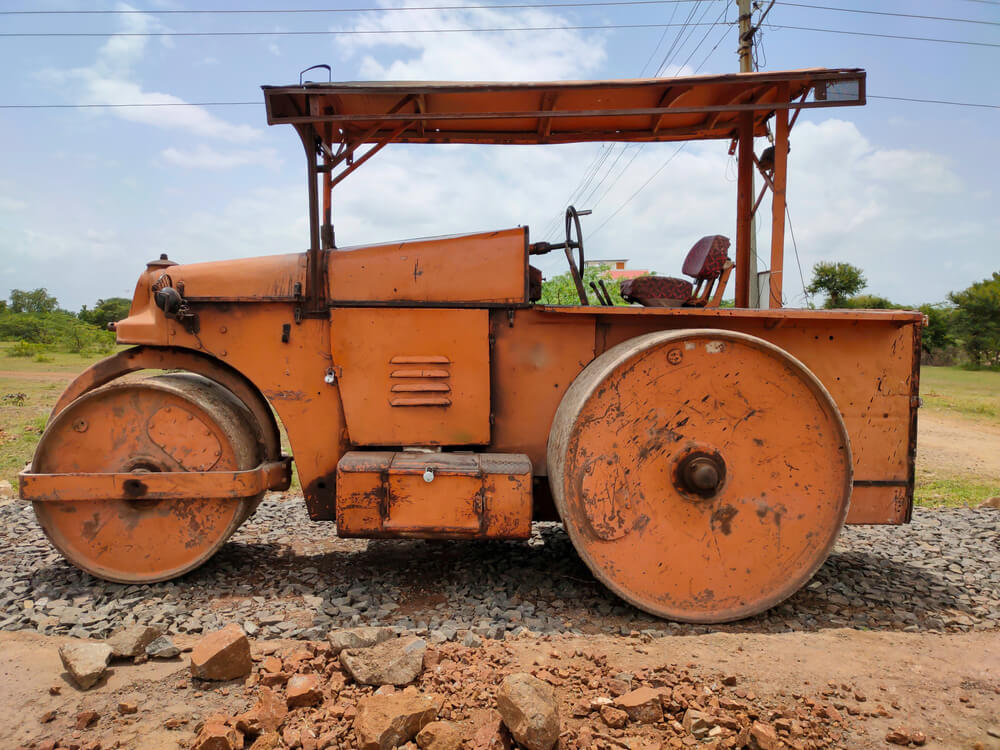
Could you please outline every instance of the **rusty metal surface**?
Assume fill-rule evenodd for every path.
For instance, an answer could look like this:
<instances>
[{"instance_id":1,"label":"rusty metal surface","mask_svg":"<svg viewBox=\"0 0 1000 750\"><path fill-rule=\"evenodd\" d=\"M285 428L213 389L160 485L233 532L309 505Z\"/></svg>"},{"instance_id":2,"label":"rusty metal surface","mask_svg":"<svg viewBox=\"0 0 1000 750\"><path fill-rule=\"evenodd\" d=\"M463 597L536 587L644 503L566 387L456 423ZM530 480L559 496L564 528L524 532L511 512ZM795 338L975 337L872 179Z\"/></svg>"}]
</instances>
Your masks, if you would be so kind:
<instances>
[{"instance_id":1,"label":"rusty metal surface","mask_svg":"<svg viewBox=\"0 0 1000 750\"><path fill-rule=\"evenodd\" d=\"M290 486L291 476L290 459L263 463L254 469L233 472L219 471L162 472L144 473L140 476L132 472L106 473L40 474L27 470L19 473L19 493L23 500L34 502L88 501L113 499L128 500L177 500L200 497L242 499L252 497L268 490L285 491ZM174 448L172 437L169 446Z\"/></svg>"},{"instance_id":2,"label":"rusty metal surface","mask_svg":"<svg viewBox=\"0 0 1000 750\"><path fill-rule=\"evenodd\" d=\"M356 445L486 445L490 440L488 313L484 310L412 310L392 308L345 308L330 311L332 364L339 369L340 392L351 442ZM405 387L409 396L401 395L400 387Z\"/></svg>"},{"instance_id":3,"label":"rusty metal surface","mask_svg":"<svg viewBox=\"0 0 1000 750\"><path fill-rule=\"evenodd\" d=\"M531 526L531 464L527 456L514 454L392 452L356 451L345 454L338 465L338 534L346 537L409 538L489 538L522 539L530 537Z\"/></svg>"},{"instance_id":4,"label":"rusty metal surface","mask_svg":"<svg viewBox=\"0 0 1000 750\"><path fill-rule=\"evenodd\" d=\"M388 140L413 143L559 143L602 140L669 141L732 137L740 112L751 112L755 136L765 135L765 119L776 109L863 105L865 100L865 71L857 69L815 69L795 71L628 80L494 83L490 82L384 82L316 83L285 87L263 86L269 124L290 123L299 127L333 125L334 138L343 137L350 153L359 144L383 145ZM815 87L823 89L828 82L857 82L857 99L815 98L809 101L799 101Z\"/></svg>"},{"instance_id":5,"label":"rusty metal surface","mask_svg":"<svg viewBox=\"0 0 1000 750\"><path fill-rule=\"evenodd\" d=\"M157 473L202 472L209 454L214 470L223 475L255 468L263 459L254 431L252 414L226 389L198 375L164 375L144 380L112 384L84 394L58 413L39 441L32 463L32 472L44 475L85 475L64 480L43 477L33 480L57 492L65 488L71 496L88 492L72 490L89 482L109 490L107 497L63 500L52 498L32 503L37 519L51 541L69 561L96 576L119 582L145 582L169 579L195 568L211 556L252 512L259 497L252 496L241 498L192 496L182 499L143 498L137 490L144 485L160 490L171 483L148 478ZM166 408L179 416L167 434L151 426ZM96 475L113 475L110 485ZM124 473L131 474L133 481L117 478ZM192 486L180 481L175 489Z\"/></svg>"},{"instance_id":6,"label":"rusty metal surface","mask_svg":"<svg viewBox=\"0 0 1000 750\"><path fill-rule=\"evenodd\" d=\"M749 314L723 315L724 311L694 311L687 317L674 317L639 314L622 319L617 313L606 311L597 319L599 352L630 338L666 328L708 327L745 332L774 343L807 365L832 395L850 433L856 481L882 483L881 488L866 492L864 497L881 508L896 507L896 493L888 483L910 486L907 503L893 516L878 514L881 523L906 523L912 504L912 471L915 436L916 389L914 364L920 353L913 348L914 328L919 328L921 314L898 311L887 315L874 311L815 311L782 309ZM847 523L868 523L872 515L863 513L860 506L853 504Z\"/></svg>"},{"instance_id":7,"label":"rusty metal surface","mask_svg":"<svg viewBox=\"0 0 1000 750\"><path fill-rule=\"evenodd\" d=\"M856 478L861 482L893 482L868 488L851 507L848 523L905 523L910 514L911 500L898 505L896 486L909 486L912 494L912 461L915 435L916 387L914 368L913 329L922 317L918 313L890 312L779 310L744 311L703 309L667 310L644 308L546 308L519 311L511 318L497 311L490 316L495 343L492 364L494 422L492 447L496 450L527 453L532 459L536 473L544 473L546 442L553 414L573 377L596 355L617 344L651 332L696 327L708 327L748 333L774 343L807 365L832 395L847 424L852 444ZM864 510L871 502L873 512Z\"/></svg>"},{"instance_id":8,"label":"rusty metal surface","mask_svg":"<svg viewBox=\"0 0 1000 750\"><path fill-rule=\"evenodd\" d=\"M518 228L463 236L398 242L364 247L341 249L328 255L329 298L333 304L418 303L433 302L437 307L460 303L482 306L527 303L527 229Z\"/></svg>"},{"instance_id":9,"label":"rusty metal surface","mask_svg":"<svg viewBox=\"0 0 1000 750\"><path fill-rule=\"evenodd\" d=\"M161 342L161 347L139 347L98 364L91 375L79 377L59 402L68 401L100 380L105 383L128 369L163 368L190 370L218 381L250 405L256 417L274 424L273 407L288 435L310 516L315 520L334 520L336 464L349 445L338 381L326 381L332 366L329 318L296 317L297 302L264 301L253 304L222 302L199 302L196 308L203 324L197 336L164 317L152 304L147 286L141 282L129 318L119 326L119 341L124 330L129 333L123 342L139 344ZM145 328L131 325L133 320L146 321L150 316L156 320L156 331L148 334ZM281 456L276 425L272 434L274 450L268 457Z\"/></svg>"},{"instance_id":10,"label":"rusty metal surface","mask_svg":"<svg viewBox=\"0 0 1000 750\"><path fill-rule=\"evenodd\" d=\"M848 433L827 390L802 364L776 346L746 334L709 330L650 333L612 348L593 361L574 382L557 411L548 445L548 471L556 505L575 547L596 576L624 599L651 613L677 620L719 622L742 618L771 607L801 587L824 561L845 521L851 492L852 466Z\"/></svg>"},{"instance_id":11,"label":"rusty metal surface","mask_svg":"<svg viewBox=\"0 0 1000 750\"><path fill-rule=\"evenodd\" d=\"M245 377L231 367L196 352L175 349L139 346L118 353L95 363L74 379L61 395L50 415L50 421L70 404L85 393L111 382L127 374L143 370L182 370L204 376L218 383L236 396L254 415L254 430L264 455L270 459L281 456L280 440L276 421L258 389Z\"/></svg>"}]
</instances>

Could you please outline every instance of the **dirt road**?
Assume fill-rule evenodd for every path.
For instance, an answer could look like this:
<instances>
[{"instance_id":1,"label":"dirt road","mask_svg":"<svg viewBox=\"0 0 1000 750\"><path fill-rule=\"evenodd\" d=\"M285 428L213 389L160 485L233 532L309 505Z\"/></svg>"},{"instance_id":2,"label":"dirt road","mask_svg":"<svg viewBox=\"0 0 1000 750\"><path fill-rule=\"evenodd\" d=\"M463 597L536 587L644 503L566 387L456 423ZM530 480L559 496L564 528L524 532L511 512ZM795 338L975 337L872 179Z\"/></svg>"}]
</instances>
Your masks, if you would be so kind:
<instances>
[{"instance_id":1,"label":"dirt road","mask_svg":"<svg viewBox=\"0 0 1000 750\"><path fill-rule=\"evenodd\" d=\"M573 748L586 728L606 735L609 731L597 715L581 716L573 707L606 693L607 673L637 680L669 664L686 668L705 691L723 692L719 681L734 682L736 694L778 711L820 703L834 709L827 720L839 738L836 745L848 748L886 748L885 735L896 727L928 735L927 747L1000 749L1000 740L988 734L1000 730L1000 636L996 632L949 635L886 633L834 630L810 634L753 635L721 633L683 637L526 637L469 648L448 644L449 657L459 662L466 675L481 674L484 664L496 683L511 671L530 671L556 681L564 734L560 747ZM63 671L56 648L67 639L24 633L0 633L0 699L9 719L0 726L3 747L39 745L46 740L62 740L63 745L140 748L154 750L183 747L193 739L196 725L212 714L236 715L251 706L255 689L237 681L215 685L190 680L186 655L171 661L116 665L105 682L86 692L77 691ZM468 678L448 695L449 705L461 707L449 716L461 725L471 707L489 706L493 685ZM662 731L655 725L631 724L612 734L618 743L594 747L657 748ZM303 646L301 641L256 641L252 651L259 660L266 653L286 654ZM79 712L93 709L100 717L87 730L74 729ZM417 687L441 691L440 682L430 682L431 669L426 669ZM329 692L325 704L342 704L345 687ZM117 709L120 702L137 704L139 713L123 716ZM177 645L189 645L195 638L178 637ZM597 689L580 689L589 680ZM344 746L352 746L349 732Z\"/></svg>"},{"instance_id":2,"label":"dirt road","mask_svg":"<svg viewBox=\"0 0 1000 750\"><path fill-rule=\"evenodd\" d=\"M997 482L1000 492L1000 427L986 422L935 411L922 411L919 416L918 443L918 461L921 467L948 475L972 475L980 479Z\"/></svg>"}]
</instances>

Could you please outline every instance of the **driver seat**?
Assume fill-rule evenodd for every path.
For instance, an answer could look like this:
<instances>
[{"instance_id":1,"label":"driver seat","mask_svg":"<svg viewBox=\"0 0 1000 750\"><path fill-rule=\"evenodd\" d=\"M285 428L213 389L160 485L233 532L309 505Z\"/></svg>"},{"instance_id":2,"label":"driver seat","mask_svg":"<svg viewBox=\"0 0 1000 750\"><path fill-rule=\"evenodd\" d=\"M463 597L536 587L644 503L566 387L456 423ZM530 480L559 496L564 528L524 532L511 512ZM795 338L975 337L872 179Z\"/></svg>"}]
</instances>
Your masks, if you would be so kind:
<instances>
[{"instance_id":1,"label":"driver seat","mask_svg":"<svg viewBox=\"0 0 1000 750\"><path fill-rule=\"evenodd\" d=\"M621 296L627 301L645 306L668 307L718 307L734 264L728 257L729 239L721 234L701 238L688 253L681 271L695 280L697 287L686 279L654 276L644 276L623 281L620 285Z\"/></svg>"}]
</instances>

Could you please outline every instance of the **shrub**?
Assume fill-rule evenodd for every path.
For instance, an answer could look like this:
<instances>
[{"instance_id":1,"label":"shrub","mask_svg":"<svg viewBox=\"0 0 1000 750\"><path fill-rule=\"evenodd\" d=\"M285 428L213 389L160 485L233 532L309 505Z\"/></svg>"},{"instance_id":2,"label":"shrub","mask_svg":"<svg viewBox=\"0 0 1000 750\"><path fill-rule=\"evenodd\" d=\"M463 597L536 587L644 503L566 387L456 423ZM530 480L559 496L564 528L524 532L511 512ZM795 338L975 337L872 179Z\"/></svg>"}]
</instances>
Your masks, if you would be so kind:
<instances>
[{"instance_id":1,"label":"shrub","mask_svg":"<svg viewBox=\"0 0 1000 750\"><path fill-rule=\"evenodd\" d=\"M19 340L6 351L9 357L32 357L40 352L40 346L24 340Z\"/></svg>"}]
</instances>

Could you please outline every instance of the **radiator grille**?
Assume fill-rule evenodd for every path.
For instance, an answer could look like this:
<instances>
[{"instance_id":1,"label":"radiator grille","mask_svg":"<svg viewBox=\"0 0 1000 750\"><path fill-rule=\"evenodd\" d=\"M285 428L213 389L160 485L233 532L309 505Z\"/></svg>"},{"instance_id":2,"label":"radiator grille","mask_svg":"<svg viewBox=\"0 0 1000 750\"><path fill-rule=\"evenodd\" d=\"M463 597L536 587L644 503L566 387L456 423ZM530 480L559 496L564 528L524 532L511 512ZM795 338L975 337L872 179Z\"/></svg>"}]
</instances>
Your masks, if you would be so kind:
<instances>
[{"instance_id":1,"label":"radiator grille","mask_svg":"<svg viewBox=\"0 0 1000 750\"><path fill-rule=\"evenodd\" d=\"M390 361L390 379L391 385L389 402L392 407L446 407L451 405L450 393L451 363L448 357L437 355L402 355L392 357Z\"/></svg>"}]
</instances>

